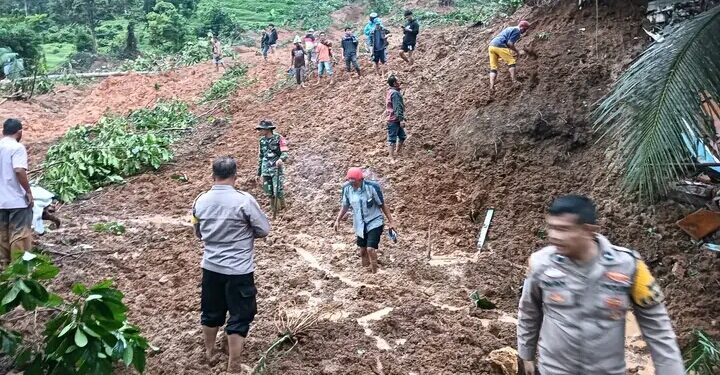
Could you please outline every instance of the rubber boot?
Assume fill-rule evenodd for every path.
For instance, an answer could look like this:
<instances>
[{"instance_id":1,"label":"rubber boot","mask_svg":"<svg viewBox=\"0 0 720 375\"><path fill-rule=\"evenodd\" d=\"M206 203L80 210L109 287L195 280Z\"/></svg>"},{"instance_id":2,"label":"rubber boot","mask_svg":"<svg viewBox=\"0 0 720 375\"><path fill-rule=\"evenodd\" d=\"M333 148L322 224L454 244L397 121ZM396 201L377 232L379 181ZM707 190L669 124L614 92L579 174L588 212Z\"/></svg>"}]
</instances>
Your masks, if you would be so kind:
<instances>
[{"instance_id":1,"label":"rubber boot","mask_svg":"<svg viewBox=\"0 0 720 375\"><path fill-rule=\"evenodd\" d=\"M370 272L372 273L376 273L378 268L377 260L378 258L376 249L367 249L368 259L369 257L370 268Z\"/></svg>"},{"instance_id":2,"label":"rubber boot","mask_svg":"<svg viewBox=\"0 0 720 375\"><path fill-rule=\"evenodd\" d=\"M360 249L361 263L363 267L367 267L370 265L370 261L369 256L367 249Z\"/></svg>"}]
</instances>

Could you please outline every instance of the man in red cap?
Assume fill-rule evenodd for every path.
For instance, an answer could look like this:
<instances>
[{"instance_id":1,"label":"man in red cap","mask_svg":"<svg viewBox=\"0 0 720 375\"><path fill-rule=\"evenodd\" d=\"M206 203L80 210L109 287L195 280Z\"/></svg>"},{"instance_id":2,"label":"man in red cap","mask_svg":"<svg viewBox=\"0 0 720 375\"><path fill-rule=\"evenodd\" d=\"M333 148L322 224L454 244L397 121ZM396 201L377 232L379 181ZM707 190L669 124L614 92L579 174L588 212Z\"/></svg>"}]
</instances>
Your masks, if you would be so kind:
<instances>
[{"instance_id":1,"label":"man in red cap","mask_svg":"<svg viewBox=\"0 0 720 375\"><path fill-rule=\"evenodd\" d=\"M508 65L512 81L516 84L516 59L520 52L514 46L521 37L530 27L529 21L521 20L517 27L509 27L504 29L501 33L494 37L490 43L488 48L490 64L490 90L494 92L495 81L497 74L498 58L502 59Z\"/></svg>"},{"instance_id":2,"label":"man in red cap","mask_svg":"<svg viewBox=\"0 0 720 375\"><path fill-rule=\"evenodd\" d=\"M342 208L335 221L333 227L337 231L341 220L345 218L348 210L352 208L354 230L357 237L356 241L362 261L362 266L369 266L372 273L377 272L377 252L384 228L384 215L388 219L388 229L394 229L393 219L385 202L381 186L375 182L365 180L361 168L354 167L349 169L346 176L348 182L343 185L342 192Z\"/></svg>"}]
</instances>

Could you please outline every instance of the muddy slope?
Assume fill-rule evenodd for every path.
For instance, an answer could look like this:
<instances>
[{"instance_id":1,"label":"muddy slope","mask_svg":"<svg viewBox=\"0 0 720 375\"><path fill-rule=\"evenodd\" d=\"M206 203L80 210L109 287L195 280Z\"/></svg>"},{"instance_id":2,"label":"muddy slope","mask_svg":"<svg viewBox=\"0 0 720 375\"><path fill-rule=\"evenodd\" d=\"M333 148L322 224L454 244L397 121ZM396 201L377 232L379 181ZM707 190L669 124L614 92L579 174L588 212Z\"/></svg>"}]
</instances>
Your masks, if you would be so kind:
<instances>
[{"instance_id":1,"label":"muddy slope","mask_svg":"<svg viewBox=\"0 0 720 375\"><path fill-rule=\"evenodd\" d=\"M532 20L547 38L530 35L523 44L532 46L539 57L520 60L522 86L509 87L506 70L501 70L498 92L492 98L486 90L486 48L489 38L504 25L495 25L492 30L457 28L424 31L420 38L417 66L409 71L397 56L400 36L393 36L390 67L397 72L404 86L408 113L408 147L402 161L391 165L386 158L383 107L385 84L373 75L354 82L339 73L337 84L297 90L271 83L283 76L288 60L286 51L277 52L266 66L250 56L247 61L258 65L251 72L262 80L240 93L230 104L231 121L203 125L180 148L176 163L94 194L91 199L65 207L64 218L75 223L40 240L46 248L67 253L88 245L98 252L63 259L57 287L65 288L78 281L90 283L110 276L125 293L133 319L161 350L148 360L149 374L222 374L222 366L203 365L199 321L199 293L201 246L186 223L193 198L211 185L208 165L215 155L228 154L237 157L241 173L238 185L266 201L253 181L256 165L257 140L253 127L262 117L275 121L290 143L292 159L287 168L288 209L275 221L272 235L257 245L259 314L247 343L247 362L252 364L275 337L274 311L281 307L298 313L317 306L340 305L340 311L306 336L300 346L272 366L272 374L369 374L381 370L386 374L500 374L485 358L490 351L515 344L514 314L527 256L542 244L543 210L554 195L571 192L587 193L597 200L602 212L604 232L617 242L640 249L665 288L672 317L683 338L696 326L711 330L712 308L719 303L717 260L698 253L672 224L683 213L669 205L642 210L632 202L618 199L614 176L605 172L605 146L594 144L585 115L628 61L643 48L642 5L616 1L601 7L597 40L594 12L576 9L572 4L521 11L510 23L521 17ZM337 209L345 168L355 165L367 167L383 185L399 225L400 242L394 245L383 239L382 272L372 276L359 269L349 222L337 234L329 228ZM486 207L498 210L484 252L475 253L476 238ZM128 233L120 238L93 233L88 225L104 219L126 222ZM470 309L468 294L477 289L498 304L497 311L481 312ZM189 176L185 185L170 177L179 172ZM684 264L683 272L670 272L676 263Z\"/></svg>"}]
</instances>

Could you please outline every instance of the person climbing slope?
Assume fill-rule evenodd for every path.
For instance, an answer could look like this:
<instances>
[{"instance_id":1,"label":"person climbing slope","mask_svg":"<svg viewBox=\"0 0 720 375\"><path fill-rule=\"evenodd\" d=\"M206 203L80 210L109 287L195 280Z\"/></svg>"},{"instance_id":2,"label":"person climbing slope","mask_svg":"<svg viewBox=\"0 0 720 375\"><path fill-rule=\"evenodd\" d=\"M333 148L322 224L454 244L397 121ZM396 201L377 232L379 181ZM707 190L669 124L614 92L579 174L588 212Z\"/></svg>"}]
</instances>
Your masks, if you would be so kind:
<instances>
[{"instance_id":1,"label":"person climbing slope","mask_svg":"<svg viewBox=\"0 0 720 375\"><path fill-rule=\"evenodd\" d=\"M417 36L419 33L419 23L414 19L412 10L406 10L404 14L406 21L403 31L404 34L402 48L400 55L402 59L411 65L415 64L413 56L417 41Z\"/></svg>"},{"instance_id":2,"label":"person climbing slope","mask_svg":"<svg viewBox=\"0 0 720 375\"><path fill-rule=\"evenodd\" d=\"M385 100L386 104L388 143L389 156L394 163L396 157L401 153L404 142L407 137L405 130L405 107L403 98L401 91L400 83L396 76L393 75L388 78L387 82L389 86Z\"/></svg>"},{"instance_id":3,"label":"person climbing slope","mask_svg":"<svg viewBox=\"0 0 720 375\"><path fill-rule=\"evenodd\" d=\"M346 175L347 182L343 185L341 193L341 209L333 225L335 232L339 229L340 221L344 220L349 210L352 209L353 225L356 237L356 242L361 259L362 267L370 267L371 274L377 272L378 266L378 254L379 244L383 233L385 221L383 215L387 218L388 229L394 231L395 226L390 212L388 208L380 185L375 182L365 180L362 168L353 167L349 169Z\"/></svg>"},{"instance_id":4,"label":"person climbing slope","mask_svg":"<svg viewBox=\"0 0 720 375\"><path fill-rule=\"evenodd\" d=\"M262 120L256 129L261 135L259 142L258 168L257 175L261 181L265 192L270 198L271 208L275 217L277 212L285 206L283 185L284 181L284 173L283 166L288 157L288 147L286 141L281 135L274 132L276 126L271 122L267 120Z\"/></svg>"},{"instance_id":5,"label":"person climbing slope","mask_svg":"<svg viewBox=\"0 0 720 375\"><path fill-rule=\"evenodd\" d=\"M350 27L345 27L345 33L341 42L341 46L343 50L343 56L345 64L345 68L347 72L351 72L351 64L353 69L357 72L358 77L361 76L361 71L357 59L357 51L359 42L357 38L352 31Z\"/></svg>"},{"instance_id":6,"label":"person climbing slope","mask_svg":"<svg viewBox=\"0 0 720 375\"><path fill-rule=\"evenodd\" d=\"M305 59L306 52L302 46L302 42L299 36L296 36L294 40L294 45L291 51L291 67L294 71L296 81L298 88L305 87L304 81L305 77L306 68Z\"/></svg>"},{"instance_id":7,"label":"person climbing slope","mask_svg":"<svg viewBox=\"0 0 720 375\"><path fill-rule=\"evenodd\" d=\"M662 291L638 252L614 245L598 232L595 206L589 198L577 195L567 195L555 199L548 209L546 220L550 245L532 254L529 259L529 267L520 298L517 331L519 357L524 361L525 374L534 375L536 354L539 359L539 374L596 374L625 375L625 339L626 313L632 309L652 357L656 375L684 375L683 361L663 299Z\"/></svg>"},{"instance_id":8,"label":"person climbing slope","mask_svg":"<svg viewBox=\"0 0 720 375\"><path fill-rule=\"evenodd\" d=\"M517 27L510 27L506 28L499 34L492 39L488 48L490 71L489 75L490 81L490 91L494 91L498 65L498 58L502 59L509 67L512 82L517 84L516 73L516 60L519 53L515 45L520 39L522 35L526 33L530 26L529 21L521 20Z\"/></svg>"}]
</instances>

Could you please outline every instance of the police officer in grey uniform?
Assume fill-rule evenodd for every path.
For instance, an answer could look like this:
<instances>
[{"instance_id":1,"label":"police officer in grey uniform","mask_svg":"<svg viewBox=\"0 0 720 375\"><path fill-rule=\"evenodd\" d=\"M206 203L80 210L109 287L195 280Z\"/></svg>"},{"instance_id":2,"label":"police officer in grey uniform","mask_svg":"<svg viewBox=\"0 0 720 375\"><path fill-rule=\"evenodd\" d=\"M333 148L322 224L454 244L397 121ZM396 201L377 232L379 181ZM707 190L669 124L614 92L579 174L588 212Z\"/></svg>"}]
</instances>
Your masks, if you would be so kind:
<instances>
[{"instance_id":1,"label":"police officer in grey uniform","mask_svg":"<svg viewBox=\"0 0 720 375\"><path fill-rule=\"evenodd\" d=\"M529 260L530 266L519 305L518 346L519 355L523 359L526 374L536 374L536 367L541 375L625 375L625 313L632 307L644 338L650 350L657 375L684 375L683 362L669 316L662 301L662 292L637 252L613 245L597 232L595 207L590 199L575 194L556 198L550 207L547 219L550 246L533 253ZM537 368L535 363L536 351L539 358Z\"/></svg>"}]
</instances>

